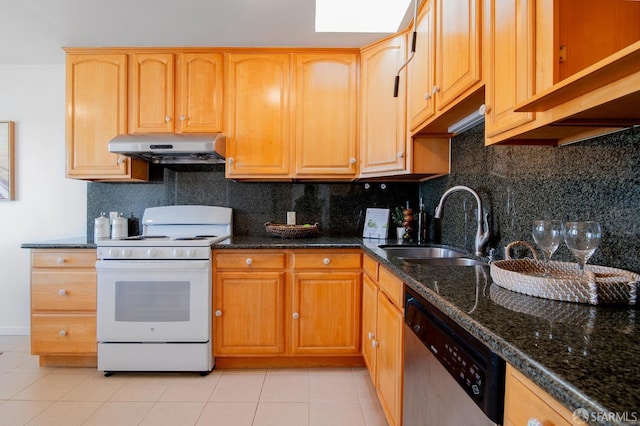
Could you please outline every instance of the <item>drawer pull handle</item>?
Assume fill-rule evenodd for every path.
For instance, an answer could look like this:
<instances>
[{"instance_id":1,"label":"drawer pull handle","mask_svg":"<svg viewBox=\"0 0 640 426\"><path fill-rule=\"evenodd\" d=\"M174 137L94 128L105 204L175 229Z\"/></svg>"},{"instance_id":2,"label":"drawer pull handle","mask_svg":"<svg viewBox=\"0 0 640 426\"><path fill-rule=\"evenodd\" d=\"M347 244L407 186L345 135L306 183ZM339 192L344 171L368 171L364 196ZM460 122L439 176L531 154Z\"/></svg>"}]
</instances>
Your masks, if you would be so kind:
<instances>
[{"instance_id":1,"label":"drawer pull handle","mask_svg":"<svg viewBox=\"0 0 640 426\"><path fill-rule=\"evenodd\" d=\"M66 330L63 329L59 331L59 335L62 336L66 336L67 334Z\"/></svg>"},{"instance_id":2,"label":"drawer pull handle","mask_svg":"<svg viewBox=\"0 0 640 426\"><path fill-rule=\"evenodd\" d=\"M330 258L325 258L324 257L323 262L325 265L329 265L331 261Z\"/></svg>"},{"instance_id":3,"label":"drawer pull handle","mask_svg":"<svg viewBox=\"0 0 640 426\"><path fill-rule=\"evenodd\" d=\"M293 312L293 319L298 319L299 317L299 313L295 312L294 314Z\"/></svg>"},{"instance_id":4,"label":"drawer pull handle","mask_svg":"<svg viewBox=\"0 0 640 426\"><path fill-rule=\"evenodd\" d=\"M62 296L66 296L68 293L66 289L59 289L58 291L58 295Z\"/></svg>"},{"instance_id":5,"label":"drawer pull handle","mask_svg":"<svg viewBox=\"0 0 640 426\"><path fill-rule=\"evenodd\" d=\"M527 422L527 426L543 426L543 423L539 420L536 418L529 418Z\"/></svg>"},{"instance_id":6,"label":"drawer pull handle","mask_svg":"<svg viewBox=\"0 0 640 426\"><path fill-rule=\"evenodd\" d=\"M65 263L66 259L62 257L58 257L60 258L57 258L56 262L61 265Z\"/></svg>"},{"instance_id":7,"label":"drawer pull handle","mask_svg":"<svg viewBox=\"0 0 640 426\"><path fill-rule=\"evenodd\" d=\"M247 258L246 260L246 264L249 265L251 265L253 262L252 258Z\"/></svg>"},{"instance_id":8,"label":"drawer pull handle","mask_svg":"<svg viewBox=\"0 0 640 426\"><path fill-rule=\"evenodd\" d=\"M215 312L215 316L218 317L222 316L222 311L220 310L216 310Z\"/></svg>"}]
</instances>

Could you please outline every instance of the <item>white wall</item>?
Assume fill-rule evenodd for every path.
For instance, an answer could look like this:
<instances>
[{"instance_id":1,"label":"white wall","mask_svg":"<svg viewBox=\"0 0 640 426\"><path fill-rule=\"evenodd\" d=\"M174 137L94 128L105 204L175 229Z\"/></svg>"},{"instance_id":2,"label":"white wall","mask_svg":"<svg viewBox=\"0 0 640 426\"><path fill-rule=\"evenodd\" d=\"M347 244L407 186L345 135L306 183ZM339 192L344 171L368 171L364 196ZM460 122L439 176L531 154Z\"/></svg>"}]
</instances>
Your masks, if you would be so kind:
<instances>
[{"instance_id":1,"label":"white wall","mask_svg":"<svg viewBox=\"0 0 640 426\"><path fill-rule=\"evenodd\" d=\"M19 248L22 243L86 235L86 183L65 178L65 65L0 65L0 121L10 120L16 122L16 168L15 173L16 201L0 201L0 308L0 335L29 334L29 311L30 261L29 250Z\"/></svg>"}]
</instances>

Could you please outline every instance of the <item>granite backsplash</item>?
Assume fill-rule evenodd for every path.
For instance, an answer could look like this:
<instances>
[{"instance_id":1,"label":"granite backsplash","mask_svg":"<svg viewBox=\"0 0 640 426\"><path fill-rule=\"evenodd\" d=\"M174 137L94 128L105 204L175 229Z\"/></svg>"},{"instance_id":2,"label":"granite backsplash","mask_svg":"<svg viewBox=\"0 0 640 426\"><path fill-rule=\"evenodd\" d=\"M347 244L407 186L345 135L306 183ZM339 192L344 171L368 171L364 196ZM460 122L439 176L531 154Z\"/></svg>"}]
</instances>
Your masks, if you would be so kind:
<instances>
[{"instance_id":1,"label":"granite backsplash","mask_svg":"<svg viewBox=\"0 0 640 426\"><path fill-rule=\"evenodd\" d=\"M89 183L87 193L87 227L89 241L93 238L93 219L102 212L117 211L130 219L130 236L140 232L139 221L146 207L168 205L193 204L226 206L234 209L233 224L234 236L266 236L265 222L286 223L286 211L296 211L298 224L318 223L322 236L354 236L361 235L367 207L385 208L402 205L409 201L411 205L417 205L418 183L246 183L225 179L224 165L167 167L152 166L152 180L144 183Z\"/></svg>"},{"instance_id":2,"label":"granite backsplash","mask_svg":"<svg viewBox=\"0 0 640 426\"><path fill-rule=\"evenodd\" d=\"M532 244L531 227L534 219L595 220L600 222L603 230L602 242L589 263L615 267L640 272L640 155L640 129L636 128L581 142L559 147L549 146L484 146L484 126L480 125L453 139L451 171L449 175L422 183L419 189L431 218L432 233L444 243L473 249L476 229L475 199L466 193L457 192L450 195L445 202L443 218L438 224L433 219L433 213L443 192L453 185L466 185L477 191L482 199L485 211L490 213L490 227L493 236L489 246L496 248L496 257L503 258L506 244L516 240L524 240ZM553 260L575 261L563 243L554 255Z\"/></svg>"},{"instance_id":3,"label":"granite backsplash","mask_svg":"<svg viewBox=\"0 0 640 426\"><path fill-rule=\"evenodd\" d=\"M130 218L130 234L138 233L139 221L146 207L180 204L228 205L234 209L234 231L236 235L263 236L265 222L285 223L287 211L297 211L298 223L319 223L323 235L361 235L366 207L392 207L409 203L417 208L419 196L423 196L430 226L429 235L436 241L473 250L476 229L475 200L464 192L453 193L447 200L442 221L433 220L433 213L442 193L453 185L466 185L476 190L482 198L485 210L490 213L490 225L493 236L489 246L494 247L498 258L504 257L504 246L515 240L532 241L530 229L533 219L596 220L602 224L603 239L591 262L640 272L640 173L640 129L633 129L561 147L541 146L484 146L484 125L479 125L452 139L451 174L419 183L253 183L234 182L224 177L224 165L152 167L150 181L145 183L89 183L87 191L87 234L91 241L93 233L93 219L102 212L117 211ZM573 261L570 253L562 244L553 259Z\"/></svg>"}]
</instances>

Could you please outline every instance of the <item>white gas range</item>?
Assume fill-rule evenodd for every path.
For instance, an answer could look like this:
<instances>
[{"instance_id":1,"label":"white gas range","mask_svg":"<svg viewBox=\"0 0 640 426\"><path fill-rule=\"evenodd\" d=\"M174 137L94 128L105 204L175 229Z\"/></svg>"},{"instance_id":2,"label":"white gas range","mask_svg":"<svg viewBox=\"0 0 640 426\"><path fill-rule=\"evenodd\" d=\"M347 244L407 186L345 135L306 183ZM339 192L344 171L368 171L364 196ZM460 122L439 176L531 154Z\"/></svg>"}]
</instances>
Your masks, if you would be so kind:
<instances>
[{"instance_id":1,"label":"white gas range","mask_svg":"<svg viewBox=\"0 0 640 426\"><path fill-rule=\"evenodd\" d=\"M98 369L109 375L117 371L196 371L206 375L213 367L211 320L211 289L212 281L211 250L212 244L223 243L232 233L232 208L212 206L166 206L146 209L142 218L143 235L113 240L101 240L97 242L97 313Z\"/></svg>"}]
</instances>

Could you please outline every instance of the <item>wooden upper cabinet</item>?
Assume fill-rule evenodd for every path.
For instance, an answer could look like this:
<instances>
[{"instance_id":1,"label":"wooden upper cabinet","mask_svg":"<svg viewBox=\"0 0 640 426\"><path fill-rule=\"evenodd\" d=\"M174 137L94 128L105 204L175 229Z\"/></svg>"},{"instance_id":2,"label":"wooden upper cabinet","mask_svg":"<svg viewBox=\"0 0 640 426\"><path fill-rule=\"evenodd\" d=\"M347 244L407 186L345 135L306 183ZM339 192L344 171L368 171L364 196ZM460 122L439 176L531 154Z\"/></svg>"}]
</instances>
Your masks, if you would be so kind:
<instances>
[{"instance_id":1,"label":"wooden upper cabinet","mask_svg":"<svg viewBox=\"0 0 640 426\"><path fill-rule=\"evenodd\" d=\"M481 30L480 0L438 0L436 11L437 20L436 51L435 63L436 67L436 86L434 87L436 108L441 111L460 96L482 84L481 67Z\"/></svg>"},{"instance_id":2,"label":"wooden upper cabinet","mask_svg":"<svg viewBox=\"0 0 640 426\"><path fill-rule=\"evenodd\" d=\"M175 131L174 101L175 73L175 55L171 53L136 53L132 54L131 86L132 87L130 133L171 133Z\"/></svg>"},{"instance_id":3,"label":"wooden upper cabinet","mask_svg":"<svg viewBox=\"0 0 640 426\"><path fill-rule=\"evenodd\" d=\"M361 147L360 154L361 158L360 171L360 176L373 176L402 171L406 170L406 71L401 72L398 96L394 97L394 81L398 71L405 60L406 52L406 35L402 34L385 40L363 49L361 56Z\"/></svg>"},{"instance_id":4,"label":"wooden upper cabinet","mask_svg":"<svg viewBox=\"0 0 640 426\"><path fill-rule=\"evenodd\" d=\"M485 4L484 13L485 45L484 49L485 101L486 108L485 125L485 135L490 137L531 121L536 117L534 112L514 112L515 106L527 100L534 94L535 84L535 26L534 0L519 0L509 1L487 0Z\"/></svg>"},{"instance_id":5,"label":"wooden upper cabinet","mask_svg":"<svg viewBox=\"0 0 640 426\"><path fill-rule=\"evenodd\" d=\"M409 126L410 132L418 129L423 123L434 115L435 111L434 97L432 91L435 84L435 19L434 0L424 0L418 15L416 29L416 46L413 58L407 67L407 78L408 82L407 99Z\"/></svg>"},{"instance_id":6,"label":"wooden upper cabinet","mask_svg":"<svg viewBox=\"0 0 640 426\"><path fill-rule=\"evenodd\" d=\"M130 127L132 133L152 133L221 132L223 128L223 55L219 53L197 53L132 53L131 86L132 90Z\"/></svg>"},{"instance_id":7,"label":"wooden upper cabinet","mask_svg":"<svg viewBox=\"0 0 640 426\"><path fill-rule=\"evenodd\" d=\"M84 54L68 53L66 61L66 101L67 105L66 126L66 148L67 154L66 175L70 178L94 180L147 180L148 166L145 162L120 157L108 151L108 144L111 139L119 134L127 133L127 54Z\"/></svg>"},{"instance_id":8,"label":"wooden upper cabinet","mask_svg":"<svg viewBox=\"0 0 640 426\"><path fill-rule=\"evenodd\" d=\"M228 83L226 89L228 94L227 157L226 176L230 178L248 178L291 179L290 160L293 156L293 152L290 131L289 91L290 55L273 53L247 53L245 54L229 54L227 60L227 73Z\"/></svg>"},{"instance_id":9,"label":"wooden upper cabinet","mask_svg":"<svg viewBox=\"0 0 640 426\"><path fill-rule=\"evenodd\" d=\"M295 55L295 122L296 168L295 173L297 177L355 177L357 172L357 84L358 56L354 53L311 53Z\"/></svg>"},{"instance_id":10,"label":"wooden upper cabinet","mask_svg":"<svg viewBox=\"0 0 640 426\"><path fill-rule=\"evenodd\" d=\"M219 53L183 53L178 55L177 78L178 83L176 93L177 118L176 127L176 132L223 132L223 76L224 70L223 55Z\"/></svg>"}]
</instances>

